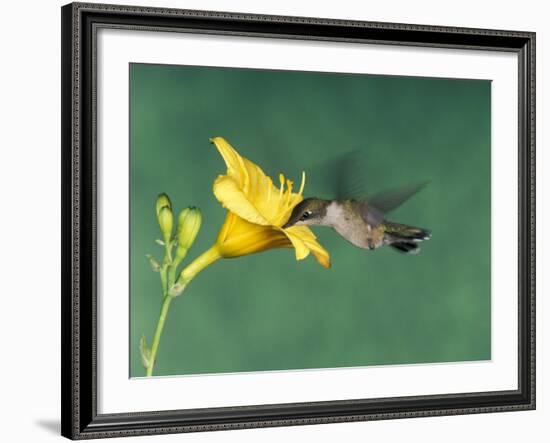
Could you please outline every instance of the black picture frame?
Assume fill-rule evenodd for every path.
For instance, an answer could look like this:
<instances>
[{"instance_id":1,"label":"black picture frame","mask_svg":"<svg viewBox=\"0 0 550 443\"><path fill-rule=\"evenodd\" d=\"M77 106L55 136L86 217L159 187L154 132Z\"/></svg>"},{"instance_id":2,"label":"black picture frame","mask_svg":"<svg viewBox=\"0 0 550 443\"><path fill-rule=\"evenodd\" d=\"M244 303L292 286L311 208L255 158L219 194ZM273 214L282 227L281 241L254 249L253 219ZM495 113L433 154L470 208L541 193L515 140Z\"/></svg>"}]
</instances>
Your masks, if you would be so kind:
<instances>
[{"instance_id":1,"label":"black picture frame","mask_svg":"<svg viewBox=\"0 0 550 443\"><path fill-rule=\"evenodd\" d=\"M525 32L293 17L271 16L98 4L73 3L62 7L62 80L62 331L62 435L72 439L93 438L338 422L535 409L535 33ZM96 355L97 314L96 307L96 219L97 215L96 186L98 175L96 159L96 105L95 40L98 27L126 29L144 29L148 31L197 32L217 34L445 48L474 49L512 52L518 55L519 141L517 154L519 159L518 206L519 238L518 263L518 345L518 389L513 391L484 392L392 398L344 400L323 402L108 414L97 414Z\"/></svg>"}]
</instances>

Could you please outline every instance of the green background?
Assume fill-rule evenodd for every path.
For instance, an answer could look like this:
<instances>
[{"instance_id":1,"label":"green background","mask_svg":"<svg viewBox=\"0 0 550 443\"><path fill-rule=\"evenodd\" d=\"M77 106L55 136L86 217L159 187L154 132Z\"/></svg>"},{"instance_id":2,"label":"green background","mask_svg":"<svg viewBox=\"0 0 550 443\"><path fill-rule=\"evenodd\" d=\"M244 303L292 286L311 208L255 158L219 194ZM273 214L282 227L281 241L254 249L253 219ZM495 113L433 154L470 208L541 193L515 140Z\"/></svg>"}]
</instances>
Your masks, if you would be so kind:
<instances>
[{"instance_id":1,"label":"green background","mask_svg":"<svg viewBox=\"0 0 550 443\"><path fill-rule=\"evenodd\" d=\"M161 304L159 276L152 271L144 255L150 253L161 259L163 249L153 241L160 237L155 215L155 199L160 192L168 192L176 211L193 204L203 209L203 226L188 258L193 258L212 244L226 214L211 192L214 177L225 172L225 165L208 138L222 135L242 154L258 164L277 181L279 171L298 182L303 168L309 174L304 195L311 196L317 184L331 177L313 177L316 165L350 149L361 149L369 160L369 181L381 189L426 179L432 180L425 189L391 214L390 220L432 229L432 240L423 243L419 256L404 255L386 247L371 252L352 247L329 228L313 228L323 246L330 252L333 268L324 270L312 257L296 263L292 249L281 249L215 263L196 278L183 295L172 303L160 346L154 375L189 374L479 360L491 359L490 288L490 128L491 86L489 81L196 67L130 64L130 193L131 213L130 376L144 376L137 345L143 333L151 343Z\"/></svg>"}]
</instances>

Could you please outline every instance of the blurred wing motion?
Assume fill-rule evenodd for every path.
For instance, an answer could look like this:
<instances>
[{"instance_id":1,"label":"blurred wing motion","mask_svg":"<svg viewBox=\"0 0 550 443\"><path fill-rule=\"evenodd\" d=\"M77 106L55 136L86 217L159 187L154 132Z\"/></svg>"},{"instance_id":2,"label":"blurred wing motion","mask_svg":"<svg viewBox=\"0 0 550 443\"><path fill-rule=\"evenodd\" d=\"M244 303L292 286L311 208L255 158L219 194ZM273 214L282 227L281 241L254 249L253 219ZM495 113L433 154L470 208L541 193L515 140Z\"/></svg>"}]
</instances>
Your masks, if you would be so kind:
<instances>
[{"instance_id":1,"label":"blurred wing motion","mask_svg":"<svg viewBox=\"0 0 550 443\"><path fill-rule=\"evenodd\" d=\"M430 182L426 181L421 183L406 185L395 189L389 190L375 194L373 197L362 200L362 215L365 221L372 226L377 226L385 220L387 214L400 206L415 194L425 187Z\"/></svg>"},{"instance_id":2,"label":"blurred wing motion","mask_svg":"<svg viewBox=\"0 0 550 443\"><path fill-rule=\"evenodd\" d=\"M310 194L327 199L348 199L363 200L367 194L366 190L370 189L367 170L368 163L365 155L362 151L356 150L343 153L318 163L306 171L309 184L308 188Z\"/></svg>"},{"instance_id":3,"label":"blurred wing motion","mask_svg":"<svg viewBox=\"0 0 550 443\"><path fill-rule=\"evenodd\" d=\"M361 200L365 198L369 189L372 189L372 183L369 183L370 175L368 172L368 166L369 164L363 151L355 150L340 155L334 162L334 178L336 182L334 190L337 199L350 199Z\"/></svg>"},{"instance_id":4,"label":"blurred wing motion","mask_svg":"<svg viewBox=\"0 0 550 443\"><path fill-rule=\"evenodd\" d=\"M423 182L406 185L399 188L378 193L367 199L369 205L386 214L392 211L404 203L414 195L424 188L430 181L425 181Z\"/></svg>"},{"instance_id":5,"label":"blurred wing motion","mask_svg":"<svg viewBox=\"0 0 550 443\"><path fill-rule=\"evenodd\" d=\"M429 181L407 184L400 187L375 193L372 191L381 186L375 186L375 182L380 182L384 180L384 172L373 169L374 165L368 161L365 150L353 150L338 155L315 166L310 170L309 176L311 185L308 191L318 197L341 200L346 199L353 199L364 203L363 215L368 223L375 226L384 221L385 215L399 207L427 185Z\"/></svg>"}]
</instances>

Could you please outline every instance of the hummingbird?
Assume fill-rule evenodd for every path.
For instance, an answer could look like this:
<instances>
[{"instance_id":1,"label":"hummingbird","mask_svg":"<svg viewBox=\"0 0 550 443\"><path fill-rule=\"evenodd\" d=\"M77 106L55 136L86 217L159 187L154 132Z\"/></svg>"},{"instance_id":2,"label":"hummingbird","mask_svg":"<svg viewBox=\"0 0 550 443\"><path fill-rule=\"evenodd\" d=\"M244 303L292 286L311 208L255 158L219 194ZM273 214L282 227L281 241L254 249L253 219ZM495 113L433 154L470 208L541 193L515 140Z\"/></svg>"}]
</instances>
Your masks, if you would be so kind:
<instances>
[{"instance_id":1,"label":"hummingbird","mask_svg":"<svg viewBox=\"0 0 550 443\"><path fill-rule=\"evenodd\" d=\"M354 246L364 249L375 249L386 245L398 251L408 254L417 254L420 250L419 243L430 238L431 234L429 230L390 221L384 215L403 203L425 186L426 182L418 184L409 186L400 189L379 194L370 199L360 199L346 198L330 200L314 197L306 198L295 206L284 228L297 225L308 225L327 226L334 229L341 236Z\"/></svg>"}]
</instances>

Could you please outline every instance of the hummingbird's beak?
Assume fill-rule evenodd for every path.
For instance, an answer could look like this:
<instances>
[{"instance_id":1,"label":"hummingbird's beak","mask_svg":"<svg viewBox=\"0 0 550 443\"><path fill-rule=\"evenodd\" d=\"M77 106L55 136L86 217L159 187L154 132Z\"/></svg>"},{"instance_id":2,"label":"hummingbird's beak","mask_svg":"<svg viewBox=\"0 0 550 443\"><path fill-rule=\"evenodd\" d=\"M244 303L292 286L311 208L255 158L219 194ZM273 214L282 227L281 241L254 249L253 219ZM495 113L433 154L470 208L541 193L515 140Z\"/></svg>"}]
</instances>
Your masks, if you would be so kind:
<instances>
[{"instance_id":1,"label":"hummingbird's beak","mask_svg":"<svg viewBox=\"0 0 550 443\"><path fill-rule=\"evenodd\" d=\"M292 220L292 216L282 227L282 229L285 229L290 227L294 225L294 221Z\"/></svg>"}]
</instances>

